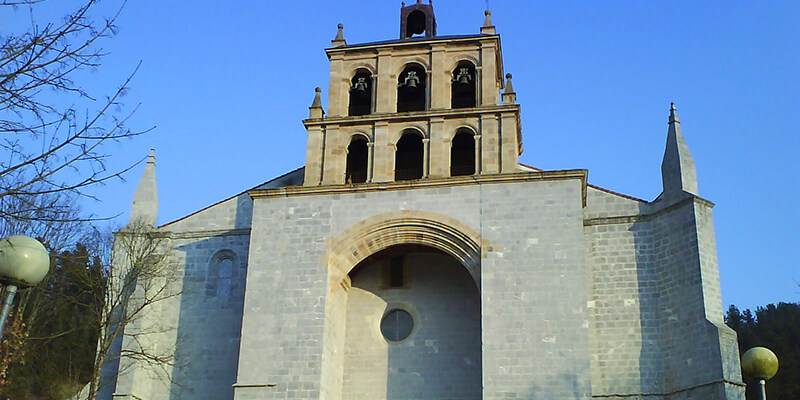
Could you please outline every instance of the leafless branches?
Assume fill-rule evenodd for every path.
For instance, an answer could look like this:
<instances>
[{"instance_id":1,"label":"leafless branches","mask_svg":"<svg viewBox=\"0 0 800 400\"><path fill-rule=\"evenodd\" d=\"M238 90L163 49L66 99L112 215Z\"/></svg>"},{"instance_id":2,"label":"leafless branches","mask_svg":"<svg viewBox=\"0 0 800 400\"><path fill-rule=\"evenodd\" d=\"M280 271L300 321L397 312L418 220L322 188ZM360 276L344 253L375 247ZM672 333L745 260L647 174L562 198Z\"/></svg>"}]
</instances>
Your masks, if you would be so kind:
<instances>
[{"instance_id":1,"label":"leafless branches","mask_svg":"<svg viewBox=\"0 0 800 400\"><path fill-rule=\"evenodd\" d=\"M144 133L132 131L125 126L132 112L119 115L118 111L135 69L109 97L95 98L78 81L82 71L97 69L105 54L99 43L115 34L115 22L121 8L112 17L98 22L91 13L98 0L88 0L79 8L67 14L61 22L42 25L34 21L33 14L39 1L4 1L0 2L0 13L16 13L25 6L31 9L31 20L29 28L23 32L0 36L0 150L0 199L8 197L20 198L30 206L35 204L30 197L62 192L91 197L84 189L120 176L126 171L108 170L105 165L109 156L104 150L104 144ZM2 210L1 218L31 218L25 207L19 210Z\"/></svg>"},{"instance_id":2,"label":"leafless branches","mask_svg":"<svg viewBox=\"0 0 800 400\"><path fill-rule=\"evenodd\" d=\"M174 327L166 325L159 314L164 302L181 294L174 265L170 263L170 239L144 223L132 223L115 234L113 258L108 267L108 282L104 296L105 306L100 317L102 330L106 333L100 338L95 365L95 375L88 388L85 398L94 399L101 386L100 374L106 365L119 363L119 374L125 374L129 369L146 368L151 373L160 374L173 365L174 359L173 349L161 349L154 338L166 332L173 331Z\"/></svg>"}]
</instances>

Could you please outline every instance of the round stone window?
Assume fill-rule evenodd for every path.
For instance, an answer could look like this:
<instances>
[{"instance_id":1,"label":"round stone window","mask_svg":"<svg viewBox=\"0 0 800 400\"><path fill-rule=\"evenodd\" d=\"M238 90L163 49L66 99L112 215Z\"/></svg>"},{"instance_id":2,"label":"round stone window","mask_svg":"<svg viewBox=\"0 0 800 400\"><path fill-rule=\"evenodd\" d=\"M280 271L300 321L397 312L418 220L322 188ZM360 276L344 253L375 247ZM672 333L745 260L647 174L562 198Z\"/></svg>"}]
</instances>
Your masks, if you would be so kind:
<instances>
[{"instance_id":1,"label":"round stone window","mask_svg":"<svg viewBox=\"0 0 800 400\"><path fill-rule=\"evenodd\" d=\"M413 318L407 311L399 309L394 309L387 313L383 318L381 322L381 332L388 341L401 341L407 338L413 330L414 324Z\"/></svg>"}]
</instances>

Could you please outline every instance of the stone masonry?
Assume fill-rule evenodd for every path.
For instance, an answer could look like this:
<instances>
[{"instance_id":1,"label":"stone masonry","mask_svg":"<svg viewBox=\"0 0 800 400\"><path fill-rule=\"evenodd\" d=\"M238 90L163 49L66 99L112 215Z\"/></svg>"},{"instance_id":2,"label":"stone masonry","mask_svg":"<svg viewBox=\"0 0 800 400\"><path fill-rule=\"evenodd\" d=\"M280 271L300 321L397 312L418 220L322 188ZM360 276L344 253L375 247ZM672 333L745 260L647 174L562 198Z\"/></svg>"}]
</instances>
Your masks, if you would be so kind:
<instances>
[{"instance_id":1,"label":"stone masonry","mask_svg":"<svg viewBox=\"0 0 800 400\"><path fill-rule=\"evenodd\" d=\"M711 202L699 197L695 171L674 105L670 107L662 175L663 193L653 201L646 201L587 184L587 170L544 171L517 163L523 146L519 114L510 74L504 75L500 42L488 11L479 35L437 36L433 6L419 2L401 8L401 39L348 45L341 26L327 53L331 66L327 115L318 89L305 124L308 134L306 166L155 229L170 240L169 261L178 279L169 290L179 294L151 311L147 320L160 322L164 329L146 336L148 345L173 352L175 363L155 371L146 363L125 359L108 367L103 399L200 400L313 399L416 399L541 399L744 400L735 333L723 324ZM151 156L135 197L131 220L154 223L157 211L155 159ZM418 175L408 178L397 173L403 167ZM125 328L131 332L143 327L134 323Z\"/></svg>"}]
</instances>

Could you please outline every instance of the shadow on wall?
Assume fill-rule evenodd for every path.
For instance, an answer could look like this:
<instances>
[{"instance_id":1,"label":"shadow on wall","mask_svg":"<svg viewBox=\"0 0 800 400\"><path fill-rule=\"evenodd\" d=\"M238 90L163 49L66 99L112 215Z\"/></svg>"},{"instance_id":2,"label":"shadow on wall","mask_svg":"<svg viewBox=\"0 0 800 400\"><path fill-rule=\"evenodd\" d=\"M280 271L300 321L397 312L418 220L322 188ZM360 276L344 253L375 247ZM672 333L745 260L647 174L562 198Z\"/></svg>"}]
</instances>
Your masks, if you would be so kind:
<instances>
[{"instance_id":1,"label":"shadow on wall","mask_svg":"<svg viewBox=\"0 0 800 400\"><path fill-rule=\"evenodd\" d=\"M629 230L633 233L635 254L635 261L637 276L637 285L641 339L641 349L639 353L639 370L640 386L638 394L658 394L663 393L663 369L662 350L660 344L660 339L661 328L659 308L659 277L656 270L655 261L655 248L653 228L650 221L645 220L634 223ZM650 203L639 203L639 215L647 215L652 212Z\"/></svg>"},{"instance_id":2,"label":"shadow on wall","mask_svg":"<svg viewBox=\"0 0 800 400\"><path fill-rule=\"evenodd\" d=\"M481 399L481 333L480 294L472 277L460 263L450 256L429 248L422 249L397 246L372 256L358 265L350 274L352 284L347 301L347 322L345 339L344 380L343 398L367 397L386 400L415 399Z\"/></svg>"},{"instance_id":3,"label":"shadow on wall","mask_svg":"<svg viewBox=\"0 0 800 400\"><path fill-rule=\"evenodd\" d=\"M246 273L248 236L223 234L178 246L175 251L185 252L183 290L180 301L179 321L175 354L175 367L170 399L182 399L191 398L216 399L233 398L233 385L236 381Z\"/></svg>"},{"instance_id":4,"label":"shadow on wall","mask_svg":"<svg viewBox=\"0 0 800 400\"><path fill-rule=\"evenodd\" d=\"M201 239L176 237L174 251L182 253L184 261L182 294L180 298L175 364L170 399L233 399L232 384L236 383L248 256L250 222L252 214L252 201L247 194L242 194L236 200L234 229Z\"/></svg>"}]
</instances>

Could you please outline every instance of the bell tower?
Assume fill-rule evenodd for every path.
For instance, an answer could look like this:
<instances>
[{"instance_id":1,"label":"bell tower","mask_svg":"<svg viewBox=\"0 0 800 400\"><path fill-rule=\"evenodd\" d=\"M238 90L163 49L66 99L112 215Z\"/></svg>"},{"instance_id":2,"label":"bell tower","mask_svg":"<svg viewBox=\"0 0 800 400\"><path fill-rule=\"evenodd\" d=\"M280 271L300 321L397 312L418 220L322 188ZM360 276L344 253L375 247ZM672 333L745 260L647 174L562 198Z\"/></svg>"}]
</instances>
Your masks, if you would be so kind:
<instances>
[{"instance_id":1,"label":"bell tower","mask_svg":"<svg viewBox=\"0 0 800 400\"><path fill-rule=\"evenodd\" d=\"M418 1L400 9L400 39L360 44L347 44L341 23L331 48L325 50L330 62L330 76L326 114L318 91L310 110L309 118L303 121L308 133L304 186L365 184L407 181L452 179L472 175L485 175L516 172L522 145L519 108L510 83L510 74L504 76L500 37L496 33L488 10L477 34L437 37L433 5Z\"/></svg>"}]
</instances>

